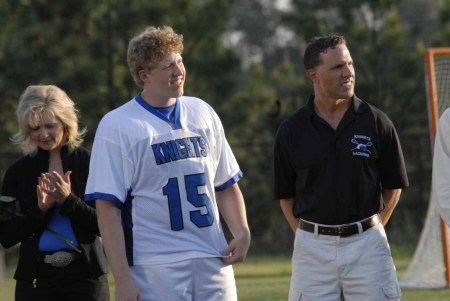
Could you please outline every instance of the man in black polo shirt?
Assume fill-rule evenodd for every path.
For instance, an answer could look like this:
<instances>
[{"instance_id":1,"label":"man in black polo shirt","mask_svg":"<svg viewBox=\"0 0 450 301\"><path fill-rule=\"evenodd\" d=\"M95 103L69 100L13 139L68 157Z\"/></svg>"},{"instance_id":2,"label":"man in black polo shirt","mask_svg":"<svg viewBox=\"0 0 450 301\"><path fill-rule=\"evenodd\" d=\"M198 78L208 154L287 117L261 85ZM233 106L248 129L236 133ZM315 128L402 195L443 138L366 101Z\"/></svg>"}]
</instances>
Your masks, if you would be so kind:
<instances>
[{"instance_id":1,"label":"man in black polo shirt","mask_svg":"<svg viewBox=\"0 0 450 301\"><path fill-rule=\"evenodd\" d=\"M277 133L274 151L275 198L280 200L281 209L296 235L292 260L292 274L289 300L300 300L301 296L307 300L349 300L360 301L401 300L401 294L384 227L397 203L402 189L409 186L401 148L396 131L391 121L383 112L358 98L354 95L355 73L352 59L343 36L333 34L324 37L314 38L305 50L304 63L308 77L313 84L314 92L306 105L282 123Z\"/></svg>"}]
</instances>

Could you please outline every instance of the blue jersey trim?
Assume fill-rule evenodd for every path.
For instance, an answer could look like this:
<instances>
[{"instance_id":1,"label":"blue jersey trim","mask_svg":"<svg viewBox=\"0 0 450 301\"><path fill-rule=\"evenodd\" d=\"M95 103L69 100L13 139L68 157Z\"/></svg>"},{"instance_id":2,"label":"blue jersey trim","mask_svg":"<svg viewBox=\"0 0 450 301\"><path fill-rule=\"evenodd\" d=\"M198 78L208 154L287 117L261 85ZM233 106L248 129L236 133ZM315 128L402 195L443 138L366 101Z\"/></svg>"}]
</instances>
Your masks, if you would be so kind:
<instances>
[{"instance_id":1,"label":"blue jersey trim","mask_svg":"<svg viewBox=\"0 0 450 301\"><path fill-rule=\"evenodd\" d=\"M127 197L124 203L123 203L115 196L111 194L97 192L89 194L85 194L85 202L94 201L99 199L103 200L112 201L115 205L121 209L121 213L122 227L124 231L125 247L128 262L130 266L134 266L133 249L133 227L132 212L133 198L131 194L131 189L127 192Z\"/></svg>"},{"instance_id":2,"label":"blue jersey trim","mask_svg":"<svg viewBox=\"0 0 450 301\"><path fill-rule=\"evenodd\" d=\"M133 197L131 194L132 190L130 189L127 194L127 198L123 206L121 211L122 225L124 233L125 244L125 248L127 259L129 266L133 266L134 264L133 248L134 248L133 224L132 212L133 202Z\"/></svg>"},{"instance_id":3,"label":"blue jersey trim","mask_svg":"<svg viewBox=\"0 0 450 301\"><path fill-rule=\"evenodd\" d=\"M155 108L149 104L142 98L141 93L139 93L139 94L135 96L135 100L145 109L160 119L168 123L174 130L179 129L183 128L182 127L180 120L180 109L179 98L176 99L176 101L174 110L175 117L173 122L167 118L167 116L159 111L157 108Z\"/></svg>"},{"instance_id":4,"label":"blue jersey trim","mask_svg":"<svg viewBox=\"0 0 450 301\"><path fill-rule=\"evenodd\" d=\"M240 170L238 173L229 180L223 184L217 187L215 187L215 191L222 191L226 189L239 181L243 176L243 172Z\"/></svg>"},{"instance_id":5,"label":"blue jersey trim","mask_svg":"<svg viewBox=\"0 0 450 301\"><path fill-rule=\"evenodd\" d=\"M114 202L117 207L122 207L123 203L115 196L111 194L96 192L89 194L85 194L84 198L86 202L87 201L94 201L98 199L111 201Z\"/></svg>"}]
</instances>

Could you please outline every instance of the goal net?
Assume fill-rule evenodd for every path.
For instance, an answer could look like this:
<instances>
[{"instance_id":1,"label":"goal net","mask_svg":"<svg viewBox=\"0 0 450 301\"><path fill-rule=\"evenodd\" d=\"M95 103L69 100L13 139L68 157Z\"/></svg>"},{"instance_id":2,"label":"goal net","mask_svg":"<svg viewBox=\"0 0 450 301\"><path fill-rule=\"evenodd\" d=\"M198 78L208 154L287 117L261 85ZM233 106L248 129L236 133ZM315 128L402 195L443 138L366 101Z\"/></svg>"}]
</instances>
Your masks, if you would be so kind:
<instances>
[{"instance_id":1,"label":"goal net","mask_svg":"<svg viewBox=\"0 0 450 301\"><path fill-rule=\"evenodd\" d=\"M442 221L439 215L435 197L432 190L431 194L426 218L419 241L412 259L408 267L400 281L401 286L407 288L446 288L450 287L450 232L447 225ZM433 145L439 118L446 108L450 107L450 48L429 48L426 53L426 84L428 99L428 107L431 145Z\"/></svg>"}]
</instances>

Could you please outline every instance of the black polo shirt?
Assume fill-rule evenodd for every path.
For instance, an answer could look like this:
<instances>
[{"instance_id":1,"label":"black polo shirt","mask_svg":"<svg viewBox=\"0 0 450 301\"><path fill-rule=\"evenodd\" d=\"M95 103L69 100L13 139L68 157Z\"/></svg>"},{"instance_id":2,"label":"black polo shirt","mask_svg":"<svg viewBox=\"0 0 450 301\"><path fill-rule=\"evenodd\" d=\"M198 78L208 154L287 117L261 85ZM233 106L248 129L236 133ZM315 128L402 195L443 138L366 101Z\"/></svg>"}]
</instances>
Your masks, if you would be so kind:
<instances>
[{"instance_id":1,"label":"black polo shirt","mask_svg":"<svg viewBox=\"0 0 450 301\"><path fill-rule=\"evenodd\" d=\"M313 102L315 96L311 96L307 104L282 123L277 132L274 151L274 189L275 199L295 198L293 212L295 216L313 222L333 225L354 222L368 217L378 212L383 208L382 189L397 189L407 187L408 181L400 143L392 122L382 111L354 96L352 104L346 112L336 130L315 113Z\"/></svg>"}]
</instances>

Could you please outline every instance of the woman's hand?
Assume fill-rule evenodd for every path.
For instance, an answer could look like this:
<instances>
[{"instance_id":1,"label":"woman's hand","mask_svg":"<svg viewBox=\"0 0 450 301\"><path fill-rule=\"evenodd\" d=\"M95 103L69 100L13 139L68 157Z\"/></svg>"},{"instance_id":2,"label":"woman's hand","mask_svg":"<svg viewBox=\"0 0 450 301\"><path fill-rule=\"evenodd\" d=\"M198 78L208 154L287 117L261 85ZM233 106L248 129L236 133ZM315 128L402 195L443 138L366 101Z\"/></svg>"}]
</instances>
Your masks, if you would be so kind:
<instances>
[{"instance_id":1,"label":"woman's hand","mask_svg":"<svg viewBox=\"0 0 450 301\"><path fill-rule=\"evenodd\" d=\"M53 172L44 174L40 177L45 185L43 185L43 191L49 196L54 199L57 203L62 204L66 198L70 195L71 191L71 184L70 177L71 171L67 171L62 177L58 172L54 171Z\"/></svg>"},{"instance_id":2,"label":"woman's hand","mask_svg":"<svg viewBox=\"0 0 450 301\"><path fill-rule=\"evenodd\" d=\"M55 198L51 195L46 192L51 190L46 183L43 178L44 177L39 177L38 180L37 190L38 206L39 207L41 211L46 212L55 205Z\"/></svg>"}]
</instances>

